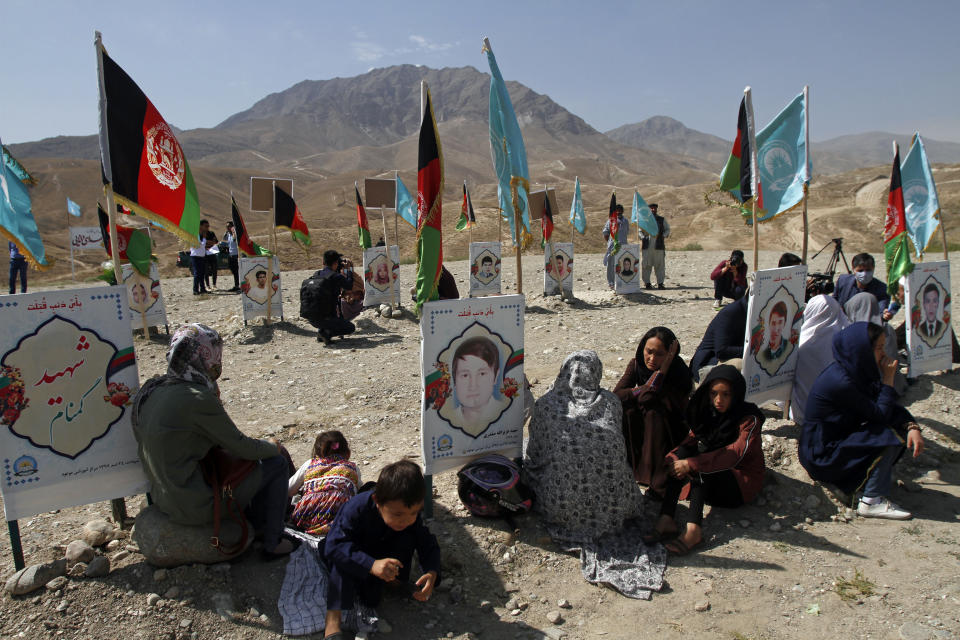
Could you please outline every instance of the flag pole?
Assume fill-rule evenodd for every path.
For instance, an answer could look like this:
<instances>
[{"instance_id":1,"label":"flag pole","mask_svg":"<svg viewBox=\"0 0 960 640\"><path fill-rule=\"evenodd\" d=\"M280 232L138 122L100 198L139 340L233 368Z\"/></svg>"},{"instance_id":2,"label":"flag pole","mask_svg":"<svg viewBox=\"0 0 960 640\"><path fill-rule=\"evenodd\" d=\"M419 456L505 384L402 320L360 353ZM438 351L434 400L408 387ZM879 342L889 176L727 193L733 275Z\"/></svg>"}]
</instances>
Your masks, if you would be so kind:
<instances>
[{"instance_id":1,"label":"flag pole","mask_svg":"<svg viewBox=\"0 0 960 640\"><path fill-rule=\"evenodd\" d=\"M802 214L803 233L802 252L802 263L806 265L808 252L808 233L809 229L808 220L808 201L809 183L811 178L810 173L809 151L810 147L809 130L809 86L805 85L803 90L804 100L804 117L805 121L804 125L805 143L805 163Z\"/></svg>"},{"instance_id":2,"label":"flag pole","mask_svg":"<svg viewBox=\"0 0 960 640\"><path fill-rule=\"evenodd\" d=\"M95 31L95 46L97 57L97 63L99 90L100 134L101 159L104 175L108 181L104 188L107 201L107 208L112 259L114 266L114 281L120 284L122 273L120 262L116 224L116 208L112 186L112 167L110 159L109 143L107 121L107 105L103 67L103 52L102 37L100 31Z\"/></svg>"},{"instance_id":3,"label":"flag pole","mask_svg":"<svg viewBox=\"0 0 960 640\"><path fill-rule=\"evenodd\" d=\"M750 157L751 171L752 211L753 241L754 256L753 261L753 268L754 272L758 271L759 235L758 234L757 213L756 209L757 205L759 180L757 174L757 153L753 118L752 95L751 87L747 86L744 90L747 115L748 132L751 153Z\"/></svg>"},{"instance_id":4,"label":"flag pole","mask_svg":"<svg viewBox=\"0 0 960 640\"><path fill-rule=\"evenodd\" d=\"M398 180L398 171L395 169L395 200L394 211L395 215L394 219L395 225L395 235L396 245L398 248L398 261L400 256L398 222L399 213L398 208L396 183ZM399 296L397 303L397 308L402 308L402 296ZM399 274L399 264L398 266L398 276Z\"/></svg>"},{"instance_id":5,"label":"flag pole","mask_svg":"<svg viewBox=\"0 0 960 640\"><path fill-rule=\"evenodd\" d=\"M276 180L272 180L273 212L274 220L271 226L270 240L271 246L271 256L268 257L267 282L267 312L265 324L270 326L271 322L273 285L272 286L273 266L273 256L276 255Z\"/></svg>"},{"instance_id":6,"label":"flag pole","mask_svg":"<svg viewBox=\"0 0 960 640\"><path fill-rule=\"evenodd\" d=\"M390 293L390 302L391 312L396 306L395 278L393 267L393 263L390 256L387 230L385 219L384 208L381 202L379 209L381 214L384 236L384 242L385 255L389 271Z\"/></svg>"}]
</instances>

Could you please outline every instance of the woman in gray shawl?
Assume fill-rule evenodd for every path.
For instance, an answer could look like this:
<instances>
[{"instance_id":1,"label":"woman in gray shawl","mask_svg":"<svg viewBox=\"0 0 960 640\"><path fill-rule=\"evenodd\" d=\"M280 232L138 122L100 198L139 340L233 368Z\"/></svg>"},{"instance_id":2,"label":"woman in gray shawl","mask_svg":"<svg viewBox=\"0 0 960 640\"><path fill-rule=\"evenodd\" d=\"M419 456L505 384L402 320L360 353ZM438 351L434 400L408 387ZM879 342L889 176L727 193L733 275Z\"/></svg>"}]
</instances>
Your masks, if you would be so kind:
<instances>
[{"instance_id":1,"label":"woman in gray shawl","mask_svg":"<svg viewBox=\"0 0 960 640\"><path fill-rule=\"evenodd\" d=\"M626 448L622 432L622 406L616 396L600 387L602 376L602 363L594 351L585 350L572 353L566 359L554 384L536 403L523 469L525 480L535 493L535 508L545 520L552 535L556 538L573 541L597 538L622 528L625 520L640 514L642 497L627 461Z\"/></svg>"},{"instance_id":2,"label":"woman in gray shawl","mask_svg":"<svg viewBox=\"0 0 960 640\"><path fill-rule=\"evenodd\" d=\"M861 292L849 299L843 308L845 314L851 323L858 322L868 322L884 327L886 338L885 355L892 360L898 360L898 354L896 332L892 326L884 322L881 315L876 297L868 292ZM905 376L897 370L895 374L893 387L898 396L903 394L907 387L907 381Z\"/></svg>"}]
</instances>

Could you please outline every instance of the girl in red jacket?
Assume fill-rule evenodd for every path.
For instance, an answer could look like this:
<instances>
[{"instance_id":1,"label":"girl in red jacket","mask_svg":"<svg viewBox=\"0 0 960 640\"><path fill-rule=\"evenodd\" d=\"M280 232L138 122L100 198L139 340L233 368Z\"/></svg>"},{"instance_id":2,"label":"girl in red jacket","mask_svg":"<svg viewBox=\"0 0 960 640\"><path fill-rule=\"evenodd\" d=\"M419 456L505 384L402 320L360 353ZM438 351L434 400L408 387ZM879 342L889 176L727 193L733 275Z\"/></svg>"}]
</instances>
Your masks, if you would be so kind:
<instances>
[{"instance_id":1,"label":"girl in red jacket","mask_svg":"<svg viewBox=\"0 0 960 640\"><path fill-rule=\"evenodd\" d=\"M764 416L755 404L744 402L746 387L744 378L736 368L728 365L720 365L711 370L692 397L687 416L691 429L685 440L665 457L669 476L655 533L647 542L663 541L670 553L684 555L703 541L701 525L704 505L733 508L753 500L761 489L765 468L760 437ZM675 520L676 506L685 488L690 502L690 520L681 532Z\"/></svg>"}]
</instances>

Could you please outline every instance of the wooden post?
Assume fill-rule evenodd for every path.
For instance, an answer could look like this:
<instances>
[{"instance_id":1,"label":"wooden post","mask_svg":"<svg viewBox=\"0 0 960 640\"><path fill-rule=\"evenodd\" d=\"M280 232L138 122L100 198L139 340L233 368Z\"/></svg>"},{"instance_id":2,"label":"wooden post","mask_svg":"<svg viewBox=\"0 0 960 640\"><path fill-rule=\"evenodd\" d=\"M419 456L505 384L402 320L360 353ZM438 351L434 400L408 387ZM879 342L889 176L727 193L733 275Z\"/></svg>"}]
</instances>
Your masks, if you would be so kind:
<instances>
[{"instance_id":1,"label":"wooden post","mask_svg":"<svg viewBox=\"0 0 960 640\"><path fill-rule=\"evenodd\" d=\"M754 272L758 271L758 259L759 245L758 228L756 208L758 186L757 165L757 156L751 88L748 86L744 89L747 117L748 133L750 144L750 151L752 204L752 216L754 253L753 268Z\"/></svg>"},{"instance_id":2,"label":"wooden post","mask_svg":"<svg viewBox=\"0 0 960 640\"><path fill-rule=\"evenodd\" d=\"M275 195L276 187L276 180L272 181L273 189L273 215L274 219L271 224L270 243L270 248L271 256L268 257L267 282L267 312L265 322L266 326L271 324L272 306L272 298L273 288L272 284L273 268L273 257L276 253L276 199Z\"/></svg>"},{"instance_id":3,"label":"wooden post","mask_svg":"<svg viewBox=\"0 0 960 640\"><path fill-rule=\"evenodd\" d=\"M390 302L391 312L396 306L395 277L394 275L393 266L389 250L390 247L387 241L387 229L385 221L385 216L382 204L379 208L381 215L384 237L385 256L387 261L390 287Z\"/></svg>"},{"instance_id":4,"label":"wooden post","mask_svg":"<svg viewBox=\"0 0 960 640\"><path fill-rule=\"evenodd\" d=\"M942 210L940 212L940 226L943 248L944 260L949 260L948 255L948 251L947 238L945 232L945 227Z\"/></svg>"},{"instance_id":5,"label":"wooden post","mask_svg":"<svg viewBox=\"0 0 960 640\"><path fill-rule=\"evenodd\" d=\"M810 154L809 111L809 86L805 85L803 90L804 100L804 109L805 121L804 125L805 143L805 163L802 213L803 235L801 260L803 265L807 263L808 247L808 212L807 207L808 199L809 183L811 179L809 158Z\"/></svg>"},{"instance_id":6,"label":"wooden post","mask_svg":"<svg viewBox=\"0 0 960 640\"><path fill-rule=\"evenodd\" d=\"M516 244L516 258L517 280L517 293L522 295L522 250L521 248L522 244L521 229L522 231L521 212L514 210L514 220ZM517 202L519 203L519 198L517 198Z\"/></svg>"},{"instance_id":7,"label":"wooden post","mask_svg":"<svg viewBox=\"0 0 960 640\"><path fill-rule=\"evenodd\" d=\"M399 269L400 249L399 242L398 221L399 215L396 198L396 182L398 173L395 169L395 202L394 211L395 235L396 245L398 248L398 273L397 277L399 278ZM402 295L398 297L397 304L397 308L402 308L402 300L403 296Z\"/></svg>"}]
</instances>

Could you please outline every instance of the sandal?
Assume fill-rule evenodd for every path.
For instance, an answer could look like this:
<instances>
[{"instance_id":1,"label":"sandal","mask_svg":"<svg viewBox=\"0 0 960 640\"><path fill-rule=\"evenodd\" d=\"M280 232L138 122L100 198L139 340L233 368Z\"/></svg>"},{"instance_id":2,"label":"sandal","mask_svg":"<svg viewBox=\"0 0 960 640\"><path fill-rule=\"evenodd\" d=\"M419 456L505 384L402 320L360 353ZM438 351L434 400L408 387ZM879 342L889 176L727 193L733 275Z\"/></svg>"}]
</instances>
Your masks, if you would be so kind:
<instances>
[{"instance_id":1,"label":"sandal","mask_svg":"<svg viewBox=\"0 0 960 640\"><path fill-rule=\"evenodd\" d=\"M299 544L287 538L283 538L272 551L263 550L262 553L265 560L270 561L285 557L298 548Z\"/></svg>"},{"instance_id":2,"label":"sandal","mask_svg":"<svg viewBox=\"0 0 960 640\"><path fill-rule=\"evenodd\" d=\"M682 556L689 554L701 544L702 540L692 545L688 545L679 537L669 541L665 545L666 549L671 555Z\"/></svg>"}]
</instances>

